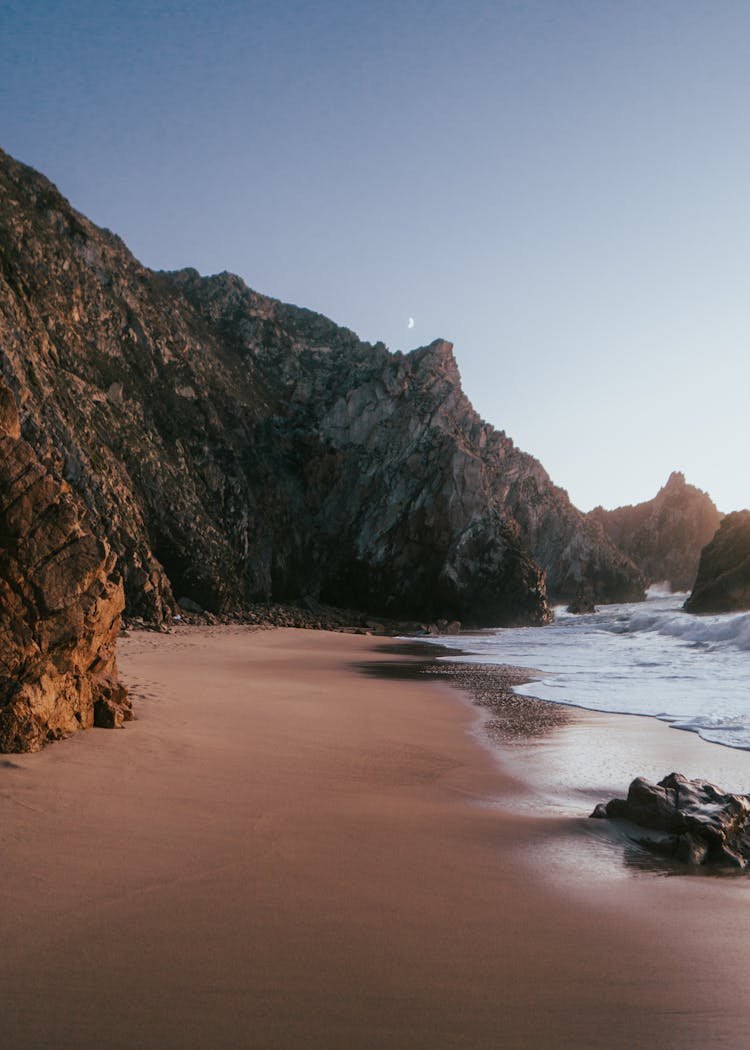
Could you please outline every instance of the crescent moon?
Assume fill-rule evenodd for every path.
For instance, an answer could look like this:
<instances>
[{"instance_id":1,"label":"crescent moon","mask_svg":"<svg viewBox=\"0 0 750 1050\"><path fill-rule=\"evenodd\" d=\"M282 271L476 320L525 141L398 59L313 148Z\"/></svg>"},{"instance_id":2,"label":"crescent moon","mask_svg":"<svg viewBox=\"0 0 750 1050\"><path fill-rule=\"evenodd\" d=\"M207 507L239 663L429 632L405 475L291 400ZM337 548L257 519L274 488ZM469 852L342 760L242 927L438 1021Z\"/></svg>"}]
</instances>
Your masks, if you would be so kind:
<instances>
[{"instance_id":1,"label":"crescent moon","mask_svg":"<svg viewBox=\"0 0 750 1050\"><path fill-rule=\"evenodd\" d=\"M409 317L407 327L408 328L410 329L414 327L414 319L413 317Z\"/></svg>"}]
</instances>

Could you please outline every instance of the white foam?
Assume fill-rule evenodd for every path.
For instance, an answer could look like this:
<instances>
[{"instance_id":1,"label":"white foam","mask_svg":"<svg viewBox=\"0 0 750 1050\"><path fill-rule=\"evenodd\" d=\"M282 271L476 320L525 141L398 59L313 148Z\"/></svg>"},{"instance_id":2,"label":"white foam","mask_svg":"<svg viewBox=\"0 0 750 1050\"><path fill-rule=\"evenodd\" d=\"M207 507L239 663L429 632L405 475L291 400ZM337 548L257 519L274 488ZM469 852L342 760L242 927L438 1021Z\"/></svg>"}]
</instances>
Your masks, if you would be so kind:
<instances>
[{"instance_id":1,"label":"white foam","mask_svg":"<svg viewBox=\"0 0 750 1050\"><path fill-rule=\"evenodd\" d=\"M545 670L545 675L517 690L550 701L605 711L648 715L666 720L676 727L699 733L704 739L741 748L750 748L750 690L747 683L750 664L750 612L698 617L682 611L683 594L666 597L653 597L644 603L598 607L596 613L574 616L558 606L553 623L547 627L504 629L433 639L448 647L470 649L474 655L460 658L475 662L506 663Z\"/></svg>"},{"instance_id":2,"label":"white foam","mask_svg":"<svg viewBox=\"0 0 750 1050\"><path fill-rule=\"evenodd\" d=\"M642 610L636 608L629 621L625 616L618 619L615 629L620 633L635 633L641 631L652 631L669 637L707 646L725 645L734 647L745 651L750 650L750 612L709 616L696 616L682 611Z\"/></svg>"},{"instance_id":3,"label":"white foam","mask_svg":"<svg viewBox=\"0 0 750 1050\"><path fill-rule=\"evenodd\" d=\"M646 591L646 598L651 599L668 598L673 594L671 586L667 580L652 582Z\"/></svg>"}]
</instances>

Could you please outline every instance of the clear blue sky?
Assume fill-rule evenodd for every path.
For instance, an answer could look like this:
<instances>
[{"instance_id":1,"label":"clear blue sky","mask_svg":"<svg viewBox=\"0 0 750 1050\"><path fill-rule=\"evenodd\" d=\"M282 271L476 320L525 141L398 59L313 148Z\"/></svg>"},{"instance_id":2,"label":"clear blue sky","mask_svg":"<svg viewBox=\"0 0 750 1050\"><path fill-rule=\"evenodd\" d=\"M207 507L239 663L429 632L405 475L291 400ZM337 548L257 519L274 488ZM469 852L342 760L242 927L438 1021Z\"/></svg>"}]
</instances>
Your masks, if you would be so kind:
<instances>
[{"instance_id":1,"label":"clear blue sky","mask_svg":"<svg viewBox=\"0 0 750 1050\"><path fill-rule=\"evenodd\" d=\"M536 456L582 509L649 499L674 468L711 493L724 511L749 505L750 391L750 3L715 0L487 2L319 0L318 4L227 0L0 2L0 146L48 175L82 212L120 234L139 258L151 267L235 271L257 290L318 310L369 338L402 350L442 337L453 340L466 391L483 416Z\"/></svg>"}]
</instances>

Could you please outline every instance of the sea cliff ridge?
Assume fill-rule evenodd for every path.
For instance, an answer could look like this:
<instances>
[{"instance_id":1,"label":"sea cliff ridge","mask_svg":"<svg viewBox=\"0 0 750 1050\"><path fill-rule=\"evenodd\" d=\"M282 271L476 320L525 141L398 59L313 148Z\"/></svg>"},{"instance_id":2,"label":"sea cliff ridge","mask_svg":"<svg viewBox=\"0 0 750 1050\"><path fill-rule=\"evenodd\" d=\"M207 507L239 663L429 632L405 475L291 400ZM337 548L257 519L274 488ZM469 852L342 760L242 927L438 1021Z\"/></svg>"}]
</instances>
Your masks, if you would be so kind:
<instances>
[{"instance_id":1,"label":"sea cliff ridge","mask_svg":"<svg viewBox=\"0 0 750 1050\"><path fill-rule=\"evenodd\" d=\"M695 582L702 550L714 536L723 517L707 493L687 483L684 474L675 470L653 499L633 506L622 506L610 511L598 506L588 516L601 524L608 536L642 571L649 582L666 582L673 591L689 591Z\"/></svg>"},{"instance_id":2,"label":"sea cliff ridge","mask_svg":"<svg viewBox=\"0 0 750 1050\"><path fill-rule=\"evenodd\" d=\"M230 273L202 279L194 270L158 274L140 265L119 238L77 214L46 178L2 153L0 160L0 366L19 403L24 436L85 501L92 529L117 552L129 613L158 623L171 615L183 595L211 612L241 611L248 602L313 597L383 615L456 618L477 624L541 622L548 616L546 591L562 601L585 583L599 601L639 598L645 580L598 527L578 512L537 461L479 417L464 394L451 345L441 339L405 355L366 342L318 314L257 294Z\"/></svg>"}]
</instances>

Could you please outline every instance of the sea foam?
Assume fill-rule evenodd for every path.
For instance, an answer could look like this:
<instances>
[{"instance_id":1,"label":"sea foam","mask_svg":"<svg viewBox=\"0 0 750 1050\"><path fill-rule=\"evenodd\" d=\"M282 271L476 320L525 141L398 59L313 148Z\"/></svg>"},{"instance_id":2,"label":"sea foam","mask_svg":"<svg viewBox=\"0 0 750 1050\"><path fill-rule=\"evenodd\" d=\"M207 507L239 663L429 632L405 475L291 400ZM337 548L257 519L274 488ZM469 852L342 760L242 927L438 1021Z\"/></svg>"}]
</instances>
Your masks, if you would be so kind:
<instances>
[{"instance_id":1,"label":"sea foam","mask_svg":"<svg viewBox=\"0 0 750 1050\"><path fill-rule=\"evenodd\" d=\"M433 639L445 645L471 651L471 655L460 659L476 662L505 663L543 670L543 674L517 691L559 703L612 712L647 715L660 718L679 728L699 733L705 740L750 750L750 690L747 685L750 663L750 612L697 617L682 610L685 594L657 595L642 603L600 606L595 613L573 616L562 607L556 609L554 622L546 627L504 629Z\"/></svg>"}]
</instances>

